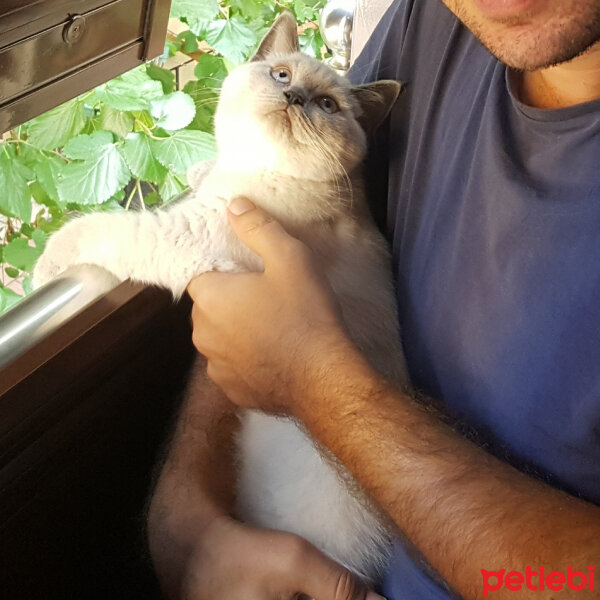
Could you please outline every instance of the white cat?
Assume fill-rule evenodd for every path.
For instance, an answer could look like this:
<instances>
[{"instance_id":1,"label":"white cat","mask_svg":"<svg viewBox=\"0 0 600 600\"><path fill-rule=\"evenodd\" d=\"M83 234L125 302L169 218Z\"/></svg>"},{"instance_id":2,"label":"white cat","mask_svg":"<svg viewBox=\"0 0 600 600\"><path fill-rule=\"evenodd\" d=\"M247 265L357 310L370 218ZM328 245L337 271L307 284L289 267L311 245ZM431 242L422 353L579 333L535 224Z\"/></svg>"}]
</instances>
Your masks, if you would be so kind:
<instances>
[{"instance_id":1,"label":"white cat","mask_svg":"<svg viewBox=\"0 0 600 600\"><path fill-rule=\"evenodd\" d=\"M262 270L262 261L239 241L228 225L225 211L228 199L242 194L270 212L293 235L305 242L318 256L339 299L350 335L378 370L399 385L408 382L400 342L387 246L368 215L359 175L366 148L366 133L384 119L400 92L400 83L389 81L356 87L324 65L299 52L296 20L289 14L283 14L266 36L253 60L233 71L225 80L215 120L218 157L215 164L202 164L192 168L188 176L193 189L187 197L162 211L89 215L73 221L52 236L34 271L34 279L38 286L71 265L87 263L103 267L122 280L129 278L167 288L178 298L192 277L209 270L228 271ZM373 581L386 562L389 544L387 531L370 502L343 467L317 449L302 428L293 421L250 411L243 414L239 445L238 517L258 525L291 531L306 538L367 581Z\"/></svg>"}]
</instances>

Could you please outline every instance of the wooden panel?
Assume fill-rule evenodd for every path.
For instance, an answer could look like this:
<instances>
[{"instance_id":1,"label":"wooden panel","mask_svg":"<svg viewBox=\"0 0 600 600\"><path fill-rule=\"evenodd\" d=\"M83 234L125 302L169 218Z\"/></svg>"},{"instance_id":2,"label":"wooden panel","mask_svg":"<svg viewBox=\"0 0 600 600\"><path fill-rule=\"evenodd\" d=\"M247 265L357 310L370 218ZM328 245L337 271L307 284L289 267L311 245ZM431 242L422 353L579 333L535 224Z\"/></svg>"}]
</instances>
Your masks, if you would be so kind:
<instances>
[{"instance_id":1,"label":"wooden panel","mask_svg":"<svg viewBox=\"0 0 600 600\"><path fill-rule=\"evenodd\" d=\"M1 0L0 5L0 48L9 45L45 30L60 23L65 23L72 15L85 13L106 5L116 0Z\"/></svg>"},{"instance_id":2,"label":"wooden panel","mask_svg":"<svg viewBox=\"0 0 600 600\"><path fill-rule=\"evenodd\" d=\"M80 34L76 42L68 43L64 38L70 23L56 25L35 36L0 50L0 77L2 84L0 91L0 102L5 102L46 84L128 45L143 39L145 17L144 10L145 0L120 0L107 6L85 14L81 19ZM13 64L20 64L20 69L14 69Z\"/></svg>"},{"instance_id":3,"label":"wooden panel","mask_svg":"<svg viewBox=\"0 0 600 600\"><path fill-rule=\"evenodd\" d=\"M163 50L171 0L8 0L0 3L0 134L69 99L74 97L160 54ZM81 25L78 31L81 35L73 36L68 24L76 17Z\"/></svg>"},{"instance_id":4,"label":"wooden panel","mask_svg":"<svg viewBox=\"0 0 600 600\"><path fill-rule=\"evenodd\" d=\"M0 106L0 132L6 131L25 121L58 105L76 96L81 92L92 88L140 64L143 51L143 42L138 42L101 60L76 71L31 93Z\"/></svg>"},{"instance_id":5,"label":"wooden panel","mask_svg":"<svg viewBox=\"0 0 600 600\"><path fill-rule=\"evenodd\" d=\"M166 35L166 24L168 23L170 10L170 0L168 2L157 0L149 0L146 24L145 44L143 60L147 61L163 53Z\"/></svg>"},{"instance_id":6,"label":"wooden panel","mask_svg":"<svg viewBox=\"0 0 600 600\"><path fill-rule=\"evenodd\" d=\"M125 284L79 315L0 373L3 389L0 397L0 587L3 596L12 600L127 599L159 599L159 593L144 547L144 508L158 451L170 427L193 353L190 341L189 304L174 305L166 293Z\"/></svg>"}]
</instances>

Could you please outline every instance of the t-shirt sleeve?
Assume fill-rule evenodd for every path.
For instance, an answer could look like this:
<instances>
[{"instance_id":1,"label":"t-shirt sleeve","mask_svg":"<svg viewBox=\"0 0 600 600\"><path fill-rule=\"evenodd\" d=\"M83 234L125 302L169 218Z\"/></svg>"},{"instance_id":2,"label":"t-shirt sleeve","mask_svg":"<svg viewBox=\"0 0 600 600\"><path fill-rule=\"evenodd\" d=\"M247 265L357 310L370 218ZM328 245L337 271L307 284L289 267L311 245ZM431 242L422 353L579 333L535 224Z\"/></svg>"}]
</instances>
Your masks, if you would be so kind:
<instances>
[{"instance_id":1,"label":"t-shirt sleeve","mask_svg":"<svg viewBox=\"0 0 600 600\"><path fill-rule=\"evenodd\" d=\"M403 44L409 24L414 0L394 0L382 17L372 33L360 54L354 62L348 73L348 78L357 85L381 79L392 78L403 49Z\"/></svg>"}]
</instances>

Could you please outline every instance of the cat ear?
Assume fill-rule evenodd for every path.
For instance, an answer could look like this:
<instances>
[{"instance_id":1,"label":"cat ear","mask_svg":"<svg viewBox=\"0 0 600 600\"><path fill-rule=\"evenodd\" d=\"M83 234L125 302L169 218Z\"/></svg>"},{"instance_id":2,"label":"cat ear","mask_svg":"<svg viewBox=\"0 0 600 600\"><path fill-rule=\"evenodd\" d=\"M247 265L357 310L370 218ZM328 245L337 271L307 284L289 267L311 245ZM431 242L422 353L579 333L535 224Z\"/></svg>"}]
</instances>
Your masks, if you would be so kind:
<instances>
[{"instance_id":1,"label":"cat ear","mask_svg":"<svg viewBox=\"0 0 600 600\"><path fill-rule=\"evenodd\" d=\"M360 106L361 112L356 118L359 123L367 133L371 132L381 124L390 111L404 86L399 82L391 80L382 80L372 83L351 88L352 95L357 99Z\"/></svg>"},{"instance_id":2,"label":"cat ear","mask_svg":"<svg viewBox=\"0 0 600 600\"><path fill-rule=\"evenodd\" d=\"M297 25L295 18L290 11L285 11L278 17L273 25L262 41L256 53L250 61L257 61L264 60L269 54L276 53L291 53L300 52Z\"/></svg>"}]
</instances>

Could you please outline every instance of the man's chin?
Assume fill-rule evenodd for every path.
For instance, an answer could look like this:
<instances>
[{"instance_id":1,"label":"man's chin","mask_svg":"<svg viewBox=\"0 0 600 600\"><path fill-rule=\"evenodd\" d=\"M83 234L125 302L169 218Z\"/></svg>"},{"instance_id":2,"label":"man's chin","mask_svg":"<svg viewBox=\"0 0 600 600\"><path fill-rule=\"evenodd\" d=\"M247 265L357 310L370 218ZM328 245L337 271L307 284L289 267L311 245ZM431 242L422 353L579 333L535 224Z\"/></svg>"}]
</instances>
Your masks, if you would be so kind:
<instances>
[{"instance_id":1,"label":"man's chin","mask_svg":"<svg viewBox=\"0 0 600 600\"><path fill-rule=\"evenodd\" d=\"M534 71L566 63L584 54L598 42L598 38L590 36L590 40L582 38L577 39L571 38L566 40L562 38L554 39L552 37L545 39L539 36L525 34L521 36L515 36L507 35L499 40L487 40L478 38L496 58L508 66L519 71Z\"/></svg>"},{"instance_id":2,"label":"man's chin","mask_svg":"<svg viewBox=\"0 0 600 600\"><path fill-rule=\"evenodd\" d=\"M526 71L533 71L569 61L583 53L600 39L600 0L577 0L560 2L547 0L443 0L448 7L498 59L514 69Z\"/></svg>"}]
</instances>

